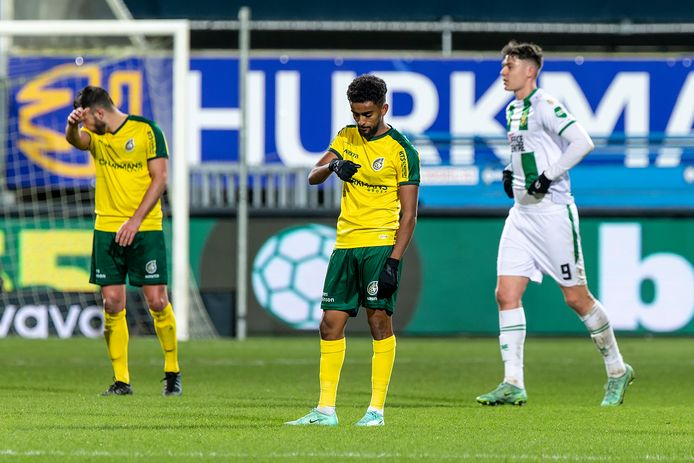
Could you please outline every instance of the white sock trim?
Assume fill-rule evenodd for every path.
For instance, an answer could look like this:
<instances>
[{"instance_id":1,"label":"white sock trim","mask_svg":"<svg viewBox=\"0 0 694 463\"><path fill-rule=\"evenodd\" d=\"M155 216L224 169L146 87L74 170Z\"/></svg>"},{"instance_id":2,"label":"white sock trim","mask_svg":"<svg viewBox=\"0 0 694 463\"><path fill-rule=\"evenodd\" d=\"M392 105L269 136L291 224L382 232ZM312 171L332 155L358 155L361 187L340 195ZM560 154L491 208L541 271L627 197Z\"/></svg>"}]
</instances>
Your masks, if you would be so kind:
<instances>
[{"instance_id":1,"label":"white sock trim","mask_svg":"<svg viewBox=\"0 0 694 463\"><path fill-rule=\"evenodd\" d=\"M336 413L336 409L335 407L325 406L318 406L317 405L316 410L326 415L332 415Z\"/></svg>"}]
</instances>

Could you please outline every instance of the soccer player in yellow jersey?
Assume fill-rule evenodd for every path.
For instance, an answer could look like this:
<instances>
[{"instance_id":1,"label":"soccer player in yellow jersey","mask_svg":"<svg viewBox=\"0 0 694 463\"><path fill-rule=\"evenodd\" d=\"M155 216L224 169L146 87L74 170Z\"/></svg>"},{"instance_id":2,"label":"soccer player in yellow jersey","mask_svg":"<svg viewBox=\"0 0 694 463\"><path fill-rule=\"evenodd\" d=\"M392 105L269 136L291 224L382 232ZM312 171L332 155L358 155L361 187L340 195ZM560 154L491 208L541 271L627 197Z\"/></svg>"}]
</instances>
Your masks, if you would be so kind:
<instances>
[{"instance_id":1,"label":"soccer player in yellow jersey","mask_svg":"<svg viewBox=\"0 0 694 463\"><path fill-rule=\"evenodd\" d=\"M132 395L128 366L128 328L126 320L126 275L131 285L142 287L164 355L164 396L177 396L183 394L178 359L175 317L167 293L168 276L165 243L162 228L162 213L160 199L166 187L168 167L168 151L165 139L157 124L142 117L129 115L119 111L106 91L99 87L87 86L78 93L67 121L66 140L80 150L89 150L93 157L96 169L96 215L91 264L90 282L101 287L105 313L104 334L114 373L114 382L102 395Z\"/></svg>"},{"instance_id":2,"label":"soccer player in yellow jersey","mask_svg":"<svg viewBox=\"0 0 694 463\"><path fill-rule=\"evenodd\" d=\"M395 306L402 257L412 237L416 222L419 182L419 155L408 139L383 121L389 107L385 100L387 89L384 80L372 75L361 75L348 86L347 95L356 125L347 126L340 131L326 152L309 174L309 184L321 184L334 172L343 182L341 213L338 219L336 244L326 273L322 301L323 316L320 325L320 394L318 406L302 418L286 423L292 425L338 425L335 411L337 387L346 349L345 328L348 318L356 315L360 307L365 307L373 342L371 401L366 413L356 424L360 426L384 426L383 409L394 361L396 344L391 319Z\"/></svg>"}]
</instances>

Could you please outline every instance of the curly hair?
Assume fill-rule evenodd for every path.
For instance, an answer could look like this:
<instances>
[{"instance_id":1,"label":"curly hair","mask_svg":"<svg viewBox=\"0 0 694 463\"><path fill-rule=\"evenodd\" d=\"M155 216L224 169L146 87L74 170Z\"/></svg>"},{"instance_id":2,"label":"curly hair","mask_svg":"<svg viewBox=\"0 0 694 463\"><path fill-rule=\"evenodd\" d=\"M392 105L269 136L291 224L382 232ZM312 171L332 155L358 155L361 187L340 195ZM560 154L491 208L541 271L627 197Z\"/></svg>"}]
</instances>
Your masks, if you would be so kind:
<instances>
[{"instance_id":1,"label":"curly hair","mask_svg":"<svg viewBox=\"0 0 694 463\"><path fill-rule=\"evenodd\" d=\"M100 87L94 86L87 86L79 91L73 103L73 108L87 108L95 106L99 106L108 109L115 106L110 96L106 90Z\"/></svg>"},{"instance_id":2,"label":"curly hair","mask_svg":"<svg viewBox=\"0 0 694 463\"><path fill-rule=\"evenodd\" d=\"M364 74L354 79L350 84L347 90L347 96L350 103L359 103L372 102L381 107L385 102L385 98L387 91L386 83L380 78L373 75Z\"/></svg>"},{"instance_id":3,"label":"curly hair","mask_svg":"<svg viewBox=\"0 0 694 463\"><path fill-rule=\"evenodd\" d=\"M524 42L520 43L512 39L507 45L505 45L501 52L503 56L513 56L521 60L532 60L537 66L539 70L542 66L543 56L543 51L541 47L533 43Z\"/></svg>"}]
</instances>

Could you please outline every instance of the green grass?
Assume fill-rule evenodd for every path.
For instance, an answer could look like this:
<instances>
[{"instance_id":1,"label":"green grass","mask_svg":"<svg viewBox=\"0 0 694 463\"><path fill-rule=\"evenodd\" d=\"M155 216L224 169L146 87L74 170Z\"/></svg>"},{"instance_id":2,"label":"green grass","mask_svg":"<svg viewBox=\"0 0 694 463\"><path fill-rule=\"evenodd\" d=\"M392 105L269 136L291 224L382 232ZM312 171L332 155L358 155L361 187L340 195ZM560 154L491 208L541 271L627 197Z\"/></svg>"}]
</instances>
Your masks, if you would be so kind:
<instances>
[{"instance_id":1,"label":"green grass","mask_svg":"<svg viewBox=\"0 0 694 463\"><path fill-rule=\"evenodd\" d=\"M85 339L32 341L16 338L0 339L0 461L54 462L113 461L161 462L248 461L260 462L349 461L622 461L694 461L694 416L692 402L694 387L694 363L692 339L622 339L620 348L637 373L623 406L606 410L600 406L605 378L603 365L590 339L528 339L526 347L526 383L530 398L527 407L480 407L474 397L496 386L503 372L496 339L399 339L395 369L386 407L385 428L355 428L352 424L362 416L369 402L371 344L367 338L350 337L338 395L339 428L287 427L282 422L300 417L316 404L318 392L318 341L314 338L251 339L245 342L223 341L193 341L180 346L185 395L179 398L161 397L161 355L156 339L142 338L130 339L131 378L135 396L101 398L97 394L109 385L111 374L103 341Z\"/></svg>"}]
</instances>

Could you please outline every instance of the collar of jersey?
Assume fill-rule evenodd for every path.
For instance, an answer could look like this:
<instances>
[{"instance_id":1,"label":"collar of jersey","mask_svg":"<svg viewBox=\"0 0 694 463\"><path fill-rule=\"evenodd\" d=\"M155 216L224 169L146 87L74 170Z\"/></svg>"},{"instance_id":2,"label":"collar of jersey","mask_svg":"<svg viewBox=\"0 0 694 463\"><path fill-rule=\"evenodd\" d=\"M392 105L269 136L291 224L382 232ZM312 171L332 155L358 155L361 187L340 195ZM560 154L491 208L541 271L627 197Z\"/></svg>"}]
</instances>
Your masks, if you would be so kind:
<instances>
[{"instance_id":1,"label":"collar of jersey","mask_svg":"<svg viewBox=\"0 0 694 463\"><path fill-rule=\"evenodd\" d=\"M121 125L111 134L113 135L117 134L120 129L130 120L130 115L128 115Z\"/></svg>"},{"instance_id":2,"label":"collar of jersey","mask_svg":"<svg viewBox=\"0 0 694 463\"><path fill-rule=\"evenodd\" d=\"M389 128L387 131L380 135L374 137L367 141L369 142L377 140L382 138L389 134L394 130L392 126L389 126Z\"/></svg>"},{"instance_id":3,"label":"collar of jersey","mask_svg":"<svg viewBox=\"0 0 694 463\"><path fill-rule=\"evenodd\" d=\"M536 87L529 95L522 100L517 100L519 101L523 101L524 104L528 104L530 102L530 98L539 90L539 87Z\"/></svg>"}]
</instances>

